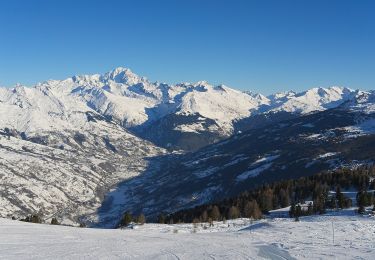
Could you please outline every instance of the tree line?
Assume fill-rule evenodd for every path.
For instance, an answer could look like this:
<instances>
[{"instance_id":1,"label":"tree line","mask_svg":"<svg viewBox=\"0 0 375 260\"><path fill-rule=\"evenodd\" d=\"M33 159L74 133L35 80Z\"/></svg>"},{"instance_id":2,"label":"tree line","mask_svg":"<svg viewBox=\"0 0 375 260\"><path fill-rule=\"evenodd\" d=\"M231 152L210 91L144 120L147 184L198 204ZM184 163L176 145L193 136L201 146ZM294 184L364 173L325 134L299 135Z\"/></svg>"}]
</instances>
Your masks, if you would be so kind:
<instances>
[{"instance_id":1,"label":"tree line","mask_svg":"<svg viewBox=\"0 0 375 260\"><path fill-rule=\"evenodd\" d=\"M339 169L329 172L324 172L308 177L303 177L293 180L285 180L263 185L255 189L243 192L237 196L217 202L202 205L192 208L183 210L170 214L160 213L156 222L163 223L187 223L219 221L241 217L258 219L272 210L291 206L290 211L290 216L298 218L300 216L314 214L324 214L327 208L347 208L352 206L352 201L343 195L342 190L356 189L358 192L357 196L358 212L364 213L365 207L373 205L375 200L373 192L367 192L375 189L375 166L364 166L354 169ZM300 205L306 201L311 199L312 203L303 209ZM330 196L329 191L336 191Z\"/></svg>"}]
</instances>

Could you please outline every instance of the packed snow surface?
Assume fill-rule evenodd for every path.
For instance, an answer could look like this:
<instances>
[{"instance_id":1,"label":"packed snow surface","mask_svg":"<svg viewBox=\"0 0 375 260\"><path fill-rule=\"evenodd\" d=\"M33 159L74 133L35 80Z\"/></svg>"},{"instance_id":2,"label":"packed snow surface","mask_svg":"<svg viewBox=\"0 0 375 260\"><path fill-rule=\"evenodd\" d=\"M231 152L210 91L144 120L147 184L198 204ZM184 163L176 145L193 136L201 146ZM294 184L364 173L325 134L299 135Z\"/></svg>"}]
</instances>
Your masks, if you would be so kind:
<instances>
[{"instance_id":1,"label":"packed snow surface","mask_svg":"<svg viewBox=\"0 0 375 260\"><path fill-rule=\"evenodd\" d=\"M343 211L342 213L320 216L302 217L300 222L296 222L290 219L269 219L251 222L247 219L239 219L226 222L215 222L213 227L208 227L208 224L199 224L194 228L192 224L161 225L157 224L146 224L135 229L114 230L102 229L92 229L24 223L0 218L0 258L5 259L373 259L375 247L375 221L373 217L357 216L350 211Z\"/></svg>"}]
</instances>

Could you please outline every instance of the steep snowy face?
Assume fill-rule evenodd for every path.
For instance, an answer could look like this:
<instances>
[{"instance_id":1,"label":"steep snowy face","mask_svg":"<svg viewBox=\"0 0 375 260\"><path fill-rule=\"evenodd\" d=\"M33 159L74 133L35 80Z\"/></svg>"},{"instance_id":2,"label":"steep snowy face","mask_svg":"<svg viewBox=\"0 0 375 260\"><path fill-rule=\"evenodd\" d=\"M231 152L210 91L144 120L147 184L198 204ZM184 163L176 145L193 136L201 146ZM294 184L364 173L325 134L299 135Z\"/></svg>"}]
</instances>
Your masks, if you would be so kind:
<instances>
[{"instance_id":1,"label":"steep snowy face","mask_svg":"<svg viewBox=\"0 0 375 260\"><path fill-rule=\"evenodd\" d=\"M267 103L267 100L262 100L261 98L253 97L244 93L225 86L217 86L215 87L205 82L198 82L198 83L190 86L191 90L183 96L177 109L177 114L200 114L201 116L215 120L220 126L225 128L229 133L232 128L231 124L233 120L239 119L250 116L252 110L256 110L261 105ZM178 100L174 101L178 103Z\"/></svg>"},{"instance_id":2,"label":"steep snowy face","mask_svg":"<svg viewBox=\"0 0 375 260\"><path fill-rule=\"evenodd\" d=\"M148 82L146 78L142 77L140 77L132 72L130 69L126 68L119 67L107 73L103 76L102 75L102 80L105 82L113 81L117 83L125 84L130 86L131 85Z\"/></svg>"},{"instance_id":3,"label":"steep snowy face","mask_svg":"<svg viewBox=\"0 0 375 260\"><path fill-rule=\"evenodd\" d=\"M75 104L71 107L72 102L65 102L56 96L48 88L42 87L29 88L18 86L13 89L1 89L0 96L0 128L7 127L21 132L25 132L29 133L41 130L52 130L64 128L69 128L70 123L73 119L76 125L84 122L80 118L81 113L77 114L73 112L83 112L87 110L82 110L85 106L78 106L81 104Z\"/></svg>"}]
</instances>

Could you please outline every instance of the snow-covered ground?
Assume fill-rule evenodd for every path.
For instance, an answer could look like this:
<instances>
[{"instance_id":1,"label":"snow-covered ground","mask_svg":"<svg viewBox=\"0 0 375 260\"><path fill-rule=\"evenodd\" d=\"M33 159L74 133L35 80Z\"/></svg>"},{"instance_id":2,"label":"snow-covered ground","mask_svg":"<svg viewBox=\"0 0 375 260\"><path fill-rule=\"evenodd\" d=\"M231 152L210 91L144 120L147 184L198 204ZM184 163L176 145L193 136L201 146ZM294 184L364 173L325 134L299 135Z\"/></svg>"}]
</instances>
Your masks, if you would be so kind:
<instances>
[{"instance_id":1,"label":"snow-covered ground","mask_svg":"<svg viewBox=\"0 0 375 260\"><path fill-rule=\"evenodd\" d=\"M321 216L302 217L300 222L295 222L290 219L269 219L251 222L247 219L239 219L225 223L221 222L214 223L214 227L208 227L208 224L198 224L195 229L192 224L163 225L155 224L146 224L135 229L114 230L81 228L32 224L4 219L0 219L0 259L7 259L373 259L375 250L375 221L374 217L354 215L353 210L345 210Z\"/></svg>"}]
</instances>

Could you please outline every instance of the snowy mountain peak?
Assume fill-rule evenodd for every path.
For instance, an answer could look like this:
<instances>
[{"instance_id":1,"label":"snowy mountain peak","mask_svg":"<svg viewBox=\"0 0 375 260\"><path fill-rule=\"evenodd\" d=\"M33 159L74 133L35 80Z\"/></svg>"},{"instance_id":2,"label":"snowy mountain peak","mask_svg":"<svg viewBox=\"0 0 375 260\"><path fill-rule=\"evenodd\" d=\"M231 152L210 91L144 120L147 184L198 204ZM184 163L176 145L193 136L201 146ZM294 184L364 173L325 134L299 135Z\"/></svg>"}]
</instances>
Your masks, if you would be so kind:
<instances>
[{"instance_id":1,"label":"snowy mountain peak","mask_svg":"<svg viewBox=\"0 0 375 260\"><path fill-rule=\"evenodd\" d=\"M272 94L266 97L273 101L279 101L283 99L293 98L296 94L296 92L292 91L287 91L283 92L279 92L274 94Z\"/></svg>"},{"instance_id":2,"label":"snowy mountain peak","mask_svg":"<svg viewBox=\"0 0 375 260\"><path fill-rule=\"evenodd\" d=\"M323 97L328 96L339 96L350 94L354 92L354 90L345 87L333 86L328 88L319 87L313 88L301 93L300 95L310 95Z\"/></svg>"},{"instance_id":3,"label":"snowy mountain peak","mask_svg":"<svg viewBox=\"0 0 375 260\"><path fill-rule=\"evenodd\" d=\"M269 103L270 102L269 98L259 93L255 93L251 91L244 91L242 92L250 96L255 99L262 101L265 103Z\"/></svg>"},{"instance_id":4,"label":"snowy mountain peak","mask_svg":"<svg viewBox=\"0 0 375 260\"><path fill-rule=\"evenodd\" d=\"M199 81L192 85L196 86L211 87L213 86L207 81L203 80L201 81Z\"/></svg>"},{"instance_id":5,"label":"snowy mountain peak","mask_svg":"<svg viewBox=\"0 0 375 260\"><path fill-rule=\"evenodd\" d=\"M137 84L141 82L147 81L146 78L138 76L129 69L127 68L119 67L107 73L103 76L103 79L107 81L111 80L117 83L121 83L129 85L132 85Z\"/></svg>"}]
</instances>

